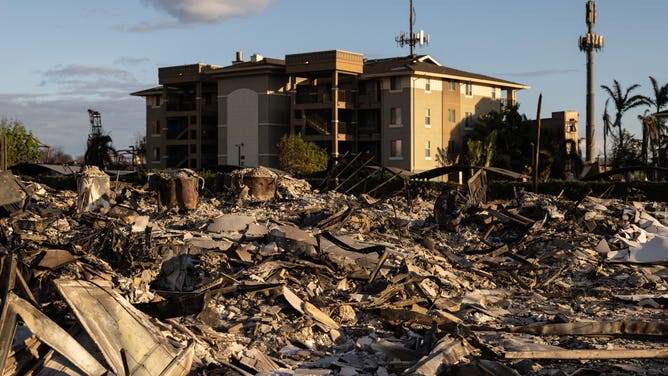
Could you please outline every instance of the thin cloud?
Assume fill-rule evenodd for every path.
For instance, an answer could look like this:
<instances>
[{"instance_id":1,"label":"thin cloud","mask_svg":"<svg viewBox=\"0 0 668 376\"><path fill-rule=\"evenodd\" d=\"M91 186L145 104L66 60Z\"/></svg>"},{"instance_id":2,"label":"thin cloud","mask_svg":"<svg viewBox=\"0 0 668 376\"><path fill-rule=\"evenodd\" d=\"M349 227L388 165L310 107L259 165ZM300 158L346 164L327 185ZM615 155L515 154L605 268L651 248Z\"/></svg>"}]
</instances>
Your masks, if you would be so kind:
<instances>
[{"instance_id":1,"label":"thin cloud","mask_svg":"<svg viewBox=\"0 0 668 376\"><path fill-rule=\"evenodd\" d=\"M278 0L246 0L242 1L236 0L140 0L144 5L152 7L161 12L165 13L174 18L174 20L149 22L145 21L129 27L123 26L116 27L122 30L134 32L148 32L163 29L188 27L194 24L205 23L214 23L223 21L231 17L238 16L260 12L267 8L269 5Z\"/></svg>"},{"instance_id":2,"label":"thin cloud","mask_svg":"<svg viewBox=\"0 0 668 376\"><path fill-rule=\"evenodd\" d=\"M114 61L114 64L123 65L136 65L151 61L147 58L143 57L135 57L123 56L118 58Z\"/></svg>"},{"instance_id":3,"label":"thin cloud","mask_svg":"<svg viewBox=\"0 0 668 376\"><path fill-rule=\"evenodd\" d=\"M149 22L142 22L132 26L128 26L120 25L115 28L121 31L125 31L141 33L150 32L165 29L170 29L187 28L193 24L185 24L175 20L161 20L163 21Z\"/></svg>"},{"instance_id":4,"label":"thin cloud","mask_svg":"<svg viewBox=\"0 0 668 376\"><path fill-rule=\"evenodd\" d=\"M67 65L66 67L58 66L43 72L43 78L39 85L42 87L51 87L50 91L57 96L69 96L73 97L85 95L97 98L117 99L125 97L128 93L138 90L146 85L139 83L130 72L122 69L100 66L76 65Z\"/></svg>"},{"instance_id":5,"label":"thin cloud","mask_svg":"<svg viewBox=\"0 0 668 376\"><path fill-rule=\"evenodd\" d=\"M45 72L44 75L48 78L62 78L88 76L101 76L123 78L130 76L129 71L114 68L97 66L89 66L72 64L64 67L51 69Z\"/></svg>"},{"instance_id":6,"label":"thin cloud","mask_svg":"<svg viewBox=\"0 0 668 376\"><path fill-rule=\"evenodd\" d=\"M579 69L546 69L548 70L530 71L524 72L506 73L500 74L504 76L519 77L541 77L548 76L565 74L581 72Z\"/></svg>"},{"instance_id":7,"label":"thin cloud","mask_svg":"<svg viewBox=\"0 0 668 376\"><path fill-rule=\"evenodd\" d=\"M126 93L124 98L113 100L96 98L87 96L71 97L50 97L40 93L10 93L0 95L0 116L19 120L42 141L53 147L62 147L65 152L74 156L82 155L85 149L87 136L90 127L87 110L89 108L100 111L102 115L103 129L111 134L114 146L118 148L123 148L134 143L137 134L143 134L145 130L145 103L139 98L131 97Z\"/></svg>"}]
</instances>

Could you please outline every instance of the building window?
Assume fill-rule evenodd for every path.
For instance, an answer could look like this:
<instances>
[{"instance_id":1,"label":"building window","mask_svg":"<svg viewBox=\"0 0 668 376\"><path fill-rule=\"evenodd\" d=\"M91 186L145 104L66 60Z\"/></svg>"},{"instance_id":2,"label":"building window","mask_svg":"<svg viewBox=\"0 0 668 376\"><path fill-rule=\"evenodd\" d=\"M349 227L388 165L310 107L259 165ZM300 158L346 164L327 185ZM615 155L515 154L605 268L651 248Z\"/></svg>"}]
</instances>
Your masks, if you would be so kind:
<instances>
[{"instance_id":1,"label":"building window","mask_svg":"<svg viewBox=\"0 0 668 376\"><path fill-rule=\"evenodd\" d=\"M431 112L430 108L426 108L425 111L425 127L430 128L431 126Z\"/></svg>"},{"instance_id":2,"label":"building window","mask_svg":"<svg viewBox=\"0 0 668 376\"><path fill-rule=\"evenodd\" d=\"M399 107L392 107L390 110L390 127L401 127L402 125L401 112L401 108Z\"/></svg>"},{"instance_id":3,"label":"building window","mask_svg":"<svg viewBox=\"0 0 668 376\"><path fill-rule=\"evenodd\" d=\"M391 141L390 150L390 159L403 159L402 156L402 141L400 140L393 140Z\"/></svg>"},{"instance_id":4,"label":"building window","mask_svg":"<svg viewBox=\"0 0 668 376\"><path fill-rule=\"evenodd\" d=\"M153 107L159 107L162 103L162 96L160 95L154 95L156 96L151 96L147 97L149 104Z\"/></svg>"},{"instance_id":5,"label":"building window","mask_svg":"<svg viewBox=\"0 0 668 376\"><path fill-rule=\"evenodd\" d=\"M425 159L430 160L431 158L431 144L429 140L428 139L425 143Z\"/></svg>"},{"instance_id":6,"label":"building window","mask_svg":"<svg viewBox=\"0 0 668 376\"><path fill-rule=\"evenodd\" d=\"M190 147L190 153L193 154L197 153L197 145L195 144L191 144Z\"/></svg>"},{"instance_id":7,"label":"building window","mask_svg":"<svg viewBox=\"0 0 668 376\"><path fill-rule=\"evenodd\" d=\"M455 91L456 89L456 82L452 80L448 81L448 86L450 91Z\"/></svg>"},{"instance_id":8,"label":"building window","mask_svg":"<svg viewBox=\"0 0 668 376\"><path fill-rule=\"evenodd\" d=\"M472 127L473 114L470 112L466 112L465 115L465 129L471 129Z\"/></svg>"},{"instance_id":9,"label":"building window","mask_svg":"<svg viewBox=\"0 0 668 376\"><path fill-rule=\"evenodd\" d=\"M161 148L157 147L153 149L153 161L158 162L159 162L161 157L160 153L160 149Z\"/></svg>"},{"instance_id":10,"label":"building window","mask_svg":"<svg viewBox=\"0 0 668 376\"><path fill-rule=\"evenodd\" d=\"M196 124L197 121L197 117L195 116L190 116L190 124Z\"/></svg>"},{"instance_id":11,"label":"building window","mask_svg":"<svg viewBox=\"0 0 668 376\"><path fill-rule=\"evenodd\" d=\"M429 78L427 78L425 84L425 92L430 92L431 90L431 82Z\"/></svg>"},{"instance_id":12,"label":"building window","mask_svg":"<svg viewBox=\"0 0 668 376\"><path fill-rule=\"evenodd\" d=\"M469 81L465 86L465 95L467 96L471 96L473 95L472 90L472 85Z\"/></svg>"},{"instance_id":13,"label":"building window","mask_svg":"<svg viewBox=\"0 0 668 376\"><path fill-rule=\"evenodd\" d=\"M456 113L454 109L448 109L448 121L454 123L456 120Z\"/></svg>"},{"instance_id":14,"label":"building window","mask_svg":"<svg viewBox=\"0 0 668 376\"><path fill-rule=\"evenodd\" d=\"M395 76L390 78L390 89L391 91L395 91L400 90L400 77Z\"/></svg>"},{"instance_id":15,"label":"building window","mask_svg":"<svg viewBox=\"0 0 668 376\"><path fill-rule=\"evenodd\" d=\"M568 132L577 132L577 127L575 119L570 119L568 125Z\"/></svg>"},{"instance_id":16,"label":"building window","mask_svg":"<svg viewBox=\"0 0 668 376\"><path fill-rule=\"evenodd\" d=\"M157 120L153 121L153 130L152 134L157 135L161 134L161 127L160 120Z\"/></svg>"}]
</instances>

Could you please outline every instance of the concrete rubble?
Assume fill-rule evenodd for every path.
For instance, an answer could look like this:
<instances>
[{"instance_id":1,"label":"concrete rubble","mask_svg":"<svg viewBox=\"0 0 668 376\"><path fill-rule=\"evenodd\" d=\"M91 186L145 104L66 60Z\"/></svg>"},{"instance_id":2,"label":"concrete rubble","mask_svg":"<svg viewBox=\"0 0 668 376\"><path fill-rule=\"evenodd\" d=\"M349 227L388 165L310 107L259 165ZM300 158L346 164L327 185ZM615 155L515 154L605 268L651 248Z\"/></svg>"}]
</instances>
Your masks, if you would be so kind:
<instances>
[{"instance_id":1,"label":"concrete rubble","mask_svg":"<svg viewBox=\"0 0 668 376\"><path fill-rule=\"evenodd\" d=\"M263 168L241 170L227 176L227 188L219 193L201 192L202 179L190 170L150 178L145 188L112 182L97 172L83 172L78 192L60 191L35 183L4 177L0 190L13 209L0 215L0 304L0 369L2 374L73 375L85 374L170 375L593 375L668 374L668 316L668 211L666 203L636 202L586 197L576 202L564 198L518 191L512 200L486 202L479 190L435 192L422 188L409 195L396 194L378 198L314 190L304 181Z\"/></svg>"}]
</instances>

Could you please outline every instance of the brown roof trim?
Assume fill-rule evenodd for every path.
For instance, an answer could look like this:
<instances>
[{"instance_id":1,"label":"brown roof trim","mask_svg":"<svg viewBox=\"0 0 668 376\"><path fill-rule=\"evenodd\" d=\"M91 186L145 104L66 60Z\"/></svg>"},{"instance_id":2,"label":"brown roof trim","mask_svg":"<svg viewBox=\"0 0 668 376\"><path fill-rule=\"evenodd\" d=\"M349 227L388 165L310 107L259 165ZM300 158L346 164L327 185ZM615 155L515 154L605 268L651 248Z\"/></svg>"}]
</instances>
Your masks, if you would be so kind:
<instances>
[{"instance_id":1,"label":"brown roof trim","mask_svg":"<svg viewBox=\"0 0 668 376\"><path fill-rule=\"evenodd\" d=\"M270 58L264 58L258 62L245 62L237 63L227 66L212 70L204 73L210 75L224 74L236 72L240 72L253 71L263 69L278 69L285 70L285 61L280 59Z\"/></svg>"},{"instance_id":2,"label":"brown roof trim","mask_svg":"<svg viewBox=\"0 0 668 376\"><path fill-rule=\"evenodd\" d=\"M131 93L129 94L132 96L146 96L150 95L161 94L163 90L163 86L159 86L148 89L146 89Z\"/></svg>"},{"instance_id":3,"label":"brown roof trim","mask_svg":"<svg viewBox=\"0 0 668 376\"><path fill-rule=\"evenodd\" d=\"M363 77L377 77L399 75L422 75L434 77L439 77L486 84L518 89L529 89L530 87L526 85L489 76L460 70L443 66L428 55L421 55L414 58L410 56L371 60L366 61Z\"/></svg>"}]
</instances>

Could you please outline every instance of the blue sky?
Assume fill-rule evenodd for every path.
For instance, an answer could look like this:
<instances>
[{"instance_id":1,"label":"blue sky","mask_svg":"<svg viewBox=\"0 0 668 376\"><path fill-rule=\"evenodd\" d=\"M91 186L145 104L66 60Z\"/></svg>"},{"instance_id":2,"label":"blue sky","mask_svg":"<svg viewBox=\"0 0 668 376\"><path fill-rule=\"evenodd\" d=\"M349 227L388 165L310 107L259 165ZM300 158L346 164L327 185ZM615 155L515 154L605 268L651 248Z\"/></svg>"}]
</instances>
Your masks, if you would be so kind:
<instances>
[{"instance_id":1,"label":"blue sky","mask_svg":"<svg viewBox=\"0 0 668 376\"><path fill-rule=\"evenodd\" d=\"M18 118L44 142L75 156L83 154L89 126L87 108L102 112L103 128L110 132L117 150L127 148L145 129L144 101L128 95L132 91L157 86L157 67L200 62L225 66L233 60L235 51L243 51L246 58L255 53L282 59L285 54L332 49L340 49L363 53L368 58L407 55L409 50L397 47L394 38L400 31L408 31L408 0L116 0L18 1L0 0L0 34L3 40L0 76L0 117ZM416 51L431 55L446 66L528 84L532 89L519 92L520 111L534 119L538 95L543 92L543 118L553 111L568 109L580 111L580 135L584 137L586 59L577 47L577 37L585 33L585 0L466 0L415 0L416 28L431 33L431 45ZM668 52L665 35L668 0L598 0L596 32L605 36L605 49L596 55L596 105L597 149L601 144L601 117L606 96L599 87L616 79L625 87L638 83L642 85L637 94L652 95L648 76L653 75L662 84L668 83ZM624 115L624 126L638 135L641 109Z\"/></svg>"}]
</instances>

